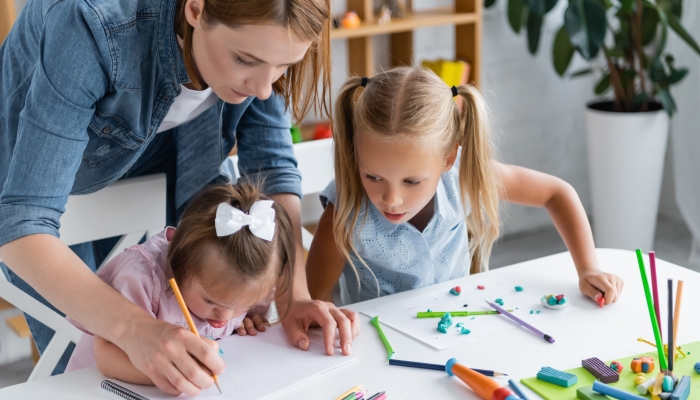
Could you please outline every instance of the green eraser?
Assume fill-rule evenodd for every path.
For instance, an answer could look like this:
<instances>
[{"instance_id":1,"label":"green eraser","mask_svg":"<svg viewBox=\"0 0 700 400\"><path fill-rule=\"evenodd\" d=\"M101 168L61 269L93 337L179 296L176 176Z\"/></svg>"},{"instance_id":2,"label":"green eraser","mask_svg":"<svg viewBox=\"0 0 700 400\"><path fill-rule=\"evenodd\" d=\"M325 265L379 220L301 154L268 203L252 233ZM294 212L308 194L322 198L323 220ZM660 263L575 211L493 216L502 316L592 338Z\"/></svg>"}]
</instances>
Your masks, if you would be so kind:
<instances>
[{"instance_id":1,"label":"green eraser","mask_svg":"<svg viewBox=\"0 0 700 400\"><path fill-rule=\"evenodd\" d=\"M609 397L593 391L592 386L588 386L586 387L582 387L577 389L577 398L583 400L609 400Z\"/></svg>"}]
</instances>

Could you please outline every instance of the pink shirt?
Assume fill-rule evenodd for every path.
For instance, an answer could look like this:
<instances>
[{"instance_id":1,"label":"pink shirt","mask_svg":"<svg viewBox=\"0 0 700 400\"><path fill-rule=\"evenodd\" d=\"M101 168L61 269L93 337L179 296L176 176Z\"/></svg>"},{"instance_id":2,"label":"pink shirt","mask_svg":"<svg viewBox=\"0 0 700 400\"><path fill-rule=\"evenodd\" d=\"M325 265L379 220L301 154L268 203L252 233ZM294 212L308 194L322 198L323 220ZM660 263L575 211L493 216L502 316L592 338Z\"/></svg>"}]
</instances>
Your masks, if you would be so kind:
<instances>
[{"instance_id":1,"label":"pink shirt","mask_svg":"<svg viewBox=\"0 0 700 400\"><path fill-rule=\"evenodd\" d=\"M189 329L187 323L175 297L168 289L167 280L173 276L167 257L168 253L168 240L172 238L175 228L169 227L143 244L130 247L99 269L97 275L129 300L148 312L155 318ZM74 320L68 317L70 322L84 332L76 347L66 368L66 372L82 369L96 365L94 354L94 335ZM228 321L226 325L220 328L214 328L206 321L191 314L200 335L218 339L229 336L242 324L245 313ZM264 314L273 299L274 292L248 312L252 313Z\"/></svg>"}]
</instances>

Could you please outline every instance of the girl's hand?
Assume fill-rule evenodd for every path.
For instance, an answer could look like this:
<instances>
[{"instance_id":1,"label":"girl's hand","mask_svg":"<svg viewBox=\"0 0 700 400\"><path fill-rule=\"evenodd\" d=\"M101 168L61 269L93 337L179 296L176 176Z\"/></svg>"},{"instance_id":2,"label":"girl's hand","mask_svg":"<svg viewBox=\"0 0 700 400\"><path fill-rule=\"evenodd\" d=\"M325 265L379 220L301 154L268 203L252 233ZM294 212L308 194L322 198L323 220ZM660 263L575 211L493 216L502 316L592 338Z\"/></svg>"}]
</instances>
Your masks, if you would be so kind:
<instances>
[{"instance_id":1,"label":"girl's hand","mask_svg":"<svg viewBox=\"0 0 700 400\"><path fill-rule=\"evenodd\" d=\"M214 341L199 338L187 330L167 322L148 317L131 322L122 336L119 345L128 356L135 367L151 379L155 385L167 393L176 396L183 393L193 397L199 394L202 389L211 387L214 383L211 373L222 374L225 365L218 353L218 344Z\"/></svg>"},{"instance_id":2,"label":"girl's hand","mask_svg":"<svg viewBox=\"0 0 700 400\"><path fill-rule=\"evenodd\" d=\"M257 331L263 332L266 330L266 326L270 326L269 321L265 318L259 315L255 314L248 314L244 319L242 324L236 331L240 336L244 336L247 334L254 336L257 334Z\"/></svg>"},{"instance_id":3,"label":"girl's hand","mask_svg":"<svg viewBox=\"0 0 700 400\"><path fill-rule=\"evenodd\" d=\"M599 269L593 269L583 273L579 277L579 285L581 292L592 299L597 302L600 297L604 296L605 300L604 304L609 305L617 301L621 294L624 284L624 280L617 275L605 272Z\"/></svg>"}]
</instances>

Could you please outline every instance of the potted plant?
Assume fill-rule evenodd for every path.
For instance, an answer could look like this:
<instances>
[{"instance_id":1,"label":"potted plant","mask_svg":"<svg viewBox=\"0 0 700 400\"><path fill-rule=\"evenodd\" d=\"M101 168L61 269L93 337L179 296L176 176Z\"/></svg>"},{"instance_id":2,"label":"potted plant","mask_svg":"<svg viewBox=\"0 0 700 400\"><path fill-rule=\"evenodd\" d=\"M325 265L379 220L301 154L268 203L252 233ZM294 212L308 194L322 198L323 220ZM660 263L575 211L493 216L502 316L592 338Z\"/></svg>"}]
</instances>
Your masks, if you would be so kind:
<instances>
[{"instance_id":1,"label":"potted plant","mask_svg":"<svg viewBox=\"0 0 700 400\"><path fill-rule=\"evenodd\" d=\"M652 248L654 236L670 117L677 109L669 88L683 79L689 70L675 66L673 56L665 51L669 29L700 55L700 48L681 23L682 0L569 0L562 27L557 31L552 48L554 70L561 76L576 77L596 72L600 77L594 88L595 95L609 96L587 105L586 120L589 166L592 194L594 235L598 246L628 249ZM526 30L529 52L537 53L544 18L559 0L508 0L508 19L514 31ZM575 52L589 63L589 68L567 73ZM486 8L494 4L495 0L485 0Z\"/></svg>"}]
</instances>

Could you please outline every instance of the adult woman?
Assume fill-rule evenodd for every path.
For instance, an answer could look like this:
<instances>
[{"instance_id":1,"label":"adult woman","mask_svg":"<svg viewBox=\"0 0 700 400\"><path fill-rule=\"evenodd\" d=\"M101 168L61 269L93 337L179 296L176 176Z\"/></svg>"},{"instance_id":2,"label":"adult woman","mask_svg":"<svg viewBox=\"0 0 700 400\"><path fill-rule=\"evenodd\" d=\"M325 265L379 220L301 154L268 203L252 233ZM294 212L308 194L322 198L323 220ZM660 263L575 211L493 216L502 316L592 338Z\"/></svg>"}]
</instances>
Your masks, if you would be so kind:
<instances>
[{"instance_id":1,"label":"adult woman","mask_svg":"<svg viewBox=\"0 0 700 400\"><path fill-rule=\"evenodd\" d=\"M321 0L143 0L126 2L69 0L50 1L32 0L26 5L0 50L0 132L0 235L0 257L12 271L2 266L15 284L30 292L31 286L58 308L92 331L117 345L128 354L133 363L166 392L194 394L213 383L209 374L197 361L216 374L224 368L213 346L182 330L155 320L114 292L85 267L95 263L91 244L77 246L70 250L57 239L59 222L68 195L93 192L122 177L165 171L168 178L168 221L173 224L193 193L219 177L218 167L227 151L237 140L242 173L250 179L265 178L266 191L282 204L296 223L300 242L300 180L291 148L285 103L299 119L315 104L324 104L329 80L329 2ZM308 299L302 260L297 260L295 294L289 316L283 326L299 348L309 347L305 330L314 320L323 326L327 346L332 344L337 324L346 353L359 327L354 313ZM322 76L324 85L319 98L316 84ZM34 330L38 344L43 335Z\"/></svg>"}]
</instances>

